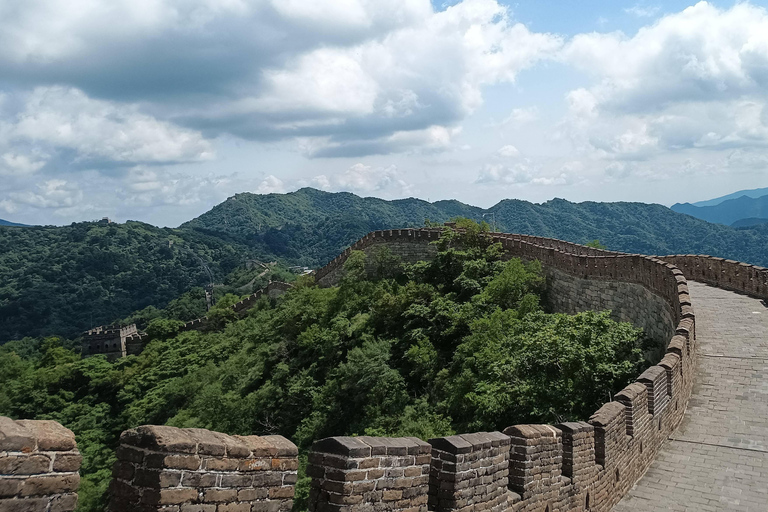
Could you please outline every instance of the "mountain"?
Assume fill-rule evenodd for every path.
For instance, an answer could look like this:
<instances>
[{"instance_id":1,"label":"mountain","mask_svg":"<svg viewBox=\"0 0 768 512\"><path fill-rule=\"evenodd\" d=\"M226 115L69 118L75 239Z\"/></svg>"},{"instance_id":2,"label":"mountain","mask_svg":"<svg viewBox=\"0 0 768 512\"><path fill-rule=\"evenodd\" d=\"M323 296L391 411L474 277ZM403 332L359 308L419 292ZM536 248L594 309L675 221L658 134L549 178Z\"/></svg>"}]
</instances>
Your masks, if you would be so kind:
<instances>
[{"instance_id":1,"label":"mountain","mask_svg":"<svg viewBox=\"0 0 768 512\"><path fill-rule=\"evenodd\" d=\"M348 193L329 193L307 188L289 194L238 194L178 228L159 228L139 222L111 223L84 222L62 227L0 228L0 342L27 336L75 335L88 328L120 319L148 306L162 307L188 290L222 278L251 259L317 267L333 259L343 249L372 230L423 226L426 220L440 223L458 216L491 222L501 231L552 237L582 244L597 239L609 249L648 254L703 253L768 266L768 224L738 229L711 223L657 205L638 203L573 203L559 198L540 204L507 199L486 210L453 200L431 203L414 198L392 201L361 197Z\"/></svg>"},{"instance_id":2,"label":"mountain","mask_svg":"<svg viewBox=\"0 0 768 512\"><path fill-rule=\"evenodd\" d=\"M421 226L426 219L441 223L457 215L496 223L496 230L558 238L582 244L597 238L610 249L645 254L705 253L768 266L768 238L765 233L714 224L672 211L661 205L638 203L573 203L559 198L540 204L517 200L504 200L489 209L478 208L455 201L428 202L416 199L389 201L373 198L363 198L347 193L330 193L306 188L289 194L238 194L181 227L250 247L255 251L309 266L320 266L335 257L341 249L372 230Z\"/></svg>"},{"instance_id":3,"label":"mountain","mask_svg":"<svg viewBox=\"0 0 768 512\"><path fill-rule=\"evenodd\" d=\"M746 219L741 219L731 224L731 227L738 228L751 227L756 226L762 224L768 223L768 218L744 218Z\"/></svg>"},{"instance_id":4,"label":"mountain","mask_svg":"<svg viewBox=\"0 0 768 512\"><path fill-rule=\"evenodd\" d=\"M27 225L18 223L11 222L6 220L0 219L0 226L19 227L28 227Z\"/></svg>"},{"instance_id":5,"label":"mountain","mask_svg":"<svg viewBox=\"0 0 768 512\"><path fill-rule=\"evenodd\" d=\"M676 204L671 207L672 210L680 213L684 213L710 222L731 225L740 220L750 218L768 218L768 195L755 198L744 195L737 198L726 200L716 205L710 206L696 206L688 203L680 204Z\"/></svg>"},{"instance_id":6,"label":"mountain","mask_svg":"<svg viewBox=\"0 0 768 512\"><path fill-rule=\"evenodd\" d=\"M754 198L756 198L768 195L768 188L760 188L756 189L742 190L716 198L708 200L695 202L691 204L698 207L707 206L715 206L729 199L736 199L743 196Z\"/></svg>"}]
</instances>

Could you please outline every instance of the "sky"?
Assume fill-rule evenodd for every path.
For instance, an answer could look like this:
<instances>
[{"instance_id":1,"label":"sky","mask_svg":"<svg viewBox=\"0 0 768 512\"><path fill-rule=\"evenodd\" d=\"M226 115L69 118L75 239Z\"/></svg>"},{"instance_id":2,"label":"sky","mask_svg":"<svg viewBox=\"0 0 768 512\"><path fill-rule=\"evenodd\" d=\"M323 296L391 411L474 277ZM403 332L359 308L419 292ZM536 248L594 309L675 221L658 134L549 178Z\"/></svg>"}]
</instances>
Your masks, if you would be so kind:
<instances>
[{"instance_id":1,"label":"sky","mask_svg":"<svg viewBox=\"0 0 768 512\"><path fill-rule=\"evenodd\" d=\"M455 199L485 208L509 197L541 202L557 197L575 201L695 202L768 183L768 2L601 1L401 0L143 0L0 0L0 218L30 224L65 224L107 216L118 221L139 220L162 226L178 226L238 192L281 193L308 187L386 198Z\"/></svg>"}]
</instances>

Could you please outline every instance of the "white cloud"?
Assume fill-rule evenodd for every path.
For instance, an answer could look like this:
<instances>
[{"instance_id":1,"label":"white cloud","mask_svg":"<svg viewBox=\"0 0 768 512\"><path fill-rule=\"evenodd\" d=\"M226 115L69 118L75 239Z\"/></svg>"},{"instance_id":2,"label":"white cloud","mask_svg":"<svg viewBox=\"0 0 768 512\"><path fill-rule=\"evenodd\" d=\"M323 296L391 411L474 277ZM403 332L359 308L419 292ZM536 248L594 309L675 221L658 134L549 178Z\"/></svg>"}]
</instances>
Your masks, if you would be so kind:
<instances>
[{"instance_id":1,"label":"white cloud","mask_svg":"<svg viewBox=\"0 0 768 512\"><path fill-rule=\"evenodd\" d=\"M0 200L0 208L4 210L7 213L14 213L19 210L18 209L18 205L14 202L10 200L6 199L2 199L4 200Z\"/></svg>"},{"instance_id":2,"label":"white cloud","mask_svg":"<svg viewBox=\"0 0 768 512\"><path fill-rule=\"evenodd\" d=\"M45 165L44 161L31 158L25 155L8 152L0 156L0 176L16 176L33 174L39 170Z\"/></svg>"},{"instance_id":3,"label":"white cloud","mask_svg":"<svg viewBox=\"0 0 768 512\"><path fill-rule=\"evenodd\" d=\"M308 185L328 191L348 191L360 194L369 194L374 193L392 197L401 197L409 195L415 191L413 185L407 182L395 164L385 167L375 167L361 163L356 163L340 173L329 175L317 175L309 181Z\"/></svg>"},{"instance_id":4,"label":"white cloud","mask_svg":"<svg viewBox=\"0 0 768 512\"><path fill-rule=\"evenodd\" d=\"M10 139L45 148L75 150L77 160L135 164L201 161L213 158L212 146L197 132L180 128L142 113L134 105L119 105L89 98L79 90L55 86L37 88L23 99L25 107L8 123L7 132Z\"/></svg>"},{"instance_id":5,"label":"white cloud","mask_svg":"<svg viewBox=\"0 0 768 512\"><path fill-rule=\"evenodd\" d=\"M519 150L513 145L505 145L497 151L500 156L505 157L515 157L520 154Z\"/></svg>"},{"instance_id":6,"label":"white cloud","mask_svg":"<svg viewBox=\"0 0 768 512\"><path fill-rule=\"evenodd\" d=\"M638 4L628 8L623 9L625 12L639 18L647 18L655 16L660 10L660 6L643 6Z\"/></svg>"},{"instance_id":7,"label":"white cloud","mask_svg":"<svg viewBox=\"0 0 768 512\"><path fill-rule=\"evenodd\" d=\"M657 176L661 157L677 152L696 149L704 151L733 148L768 148L768 10L746 3L739 3L725 11L705 2L699 3L680 12L664 16L654 23L641 29L632 38L618 32L604 34L578 34L564 47L561 58L596 78L594 85L574 90L567 94L568 112L558 130L559 135L571 140L576 151L592 159L606 160L605 173L610 180L631 175ZM688 167L681 165L664 170L672 174L683 174ZM611 161L634 161L641 165L619 164ZM633 8L634 15L643 14L640 10Z\"/></svg>"},{"instance_id":8,"label":"white cloud","mask_svg":"<svg viewBox=\"0 0 768 512\"><path fill-rule=\"evenodd\" d=\"M278 178L273 175L269 175L261 182L255 192L260 194L277 193L282 193L286 192L286 188L284 182Z\"/></svg>"},{"instance_id":9,"label":"white cloud","mask_svg":"<svg viewBox=\"0 0 768 512\"><path fill-rule=\"evenodd\" d=\"M119 184L112 183L111 186L119 185L115 192L127 203L139 206L152 207L163 205L170 205L181 206L205 203L207 199L220 197L226 194L227 187L232 181L231 176L219 176L215 175L197 176L171 172L164 168L139 166L130 170Z\"/></svg>"},{"instance_id":10,"label":"white cloud","mask_svg":"<svg viewBox=\"0 0 768 512\"><path fill-rule=\"evenodd\" d=\"M436 13L429 0L252 0L117 0L105 3L92 0L72 0L64 10L56 0L30 0L13 7L0 5L0 76L9 77L21 88L33 83L58 83L84 92L86 98L141 102L141 114L158 123L181 123L213 135L227 133L251 140L314 138L318 156L347 156L412 151L412 146L398 142L405 132L422 132L438 127L451 131L483 103L483 86L514 81L518 73L553 55L562 45L561 37L535 32L512 20L507 8L495 0L464 0ZM156 147L146 149L154 156L188 160L193 148L174 151L161 136ZM120 143L111 152L131 161L142 157ZM202 142L191 131L189 145ZM167 124L160 130L182 129ZM125 114L126 107L112 107Z\"/></svg>"},{"instance_id":11,"label":"white cloud","mask_svg":"<svg viewBox=\"0 0 768 512\"><path fill-rule=\"evenodd\" d=\"M525 159L510 166L499 164L487 164L482 167L474 183L480 184L503 185L526 185L549 186L570 184L580 179L579 173L583 170L584 166L579 162L575 161L567 162L554 172L547 171L529 159Z\"/></svg>"},{"instance_id":12,"label":"white cloud","mask_svg":"<svg viewBox=\"0 0 768 512\"><path fill-rule=\"evenodd\" d=\"M36 191L30 190L9 193L10 199L16 205L24 204L38 208L53 209L72 207L83 201L83 192L76 184L70 183L65 180L55 179L51 179L39 184Z\"/></svg>"},{"instance_id":13,"label":"white cloud","mask_svg":"<svg viewBox=\"0 0 768 512\"><path fill-rule=\"evenodd\" d=\"M539 112L538 107L534 106L530 106L532 107L518 108L513 109L509 116L501 124L507 124L519 128L539 119Z\"/></svg>"}]
</instances>

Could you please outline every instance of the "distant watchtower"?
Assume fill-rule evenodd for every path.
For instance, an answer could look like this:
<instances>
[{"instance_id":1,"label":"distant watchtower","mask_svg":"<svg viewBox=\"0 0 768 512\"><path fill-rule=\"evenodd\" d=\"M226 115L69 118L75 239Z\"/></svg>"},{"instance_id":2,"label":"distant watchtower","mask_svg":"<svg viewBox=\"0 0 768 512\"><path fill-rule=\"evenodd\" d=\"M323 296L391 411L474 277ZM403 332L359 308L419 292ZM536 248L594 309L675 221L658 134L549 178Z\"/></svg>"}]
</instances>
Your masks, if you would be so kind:
<instances>
[{"instance_id":1,"label":"distant watchtower","mask_svg":"<svg viewBox=\"0 0 768 512\"><path fill-rule=\"evenodd\" d=\"M100 326L92 329L84 333L82 351L83 356L89 356L99 354L105 354L109 360L118 359L127 355L140 353L142 348L142 335L139 333L135 324L122 327L118 325Z\"/></svg>"}]
</instances>

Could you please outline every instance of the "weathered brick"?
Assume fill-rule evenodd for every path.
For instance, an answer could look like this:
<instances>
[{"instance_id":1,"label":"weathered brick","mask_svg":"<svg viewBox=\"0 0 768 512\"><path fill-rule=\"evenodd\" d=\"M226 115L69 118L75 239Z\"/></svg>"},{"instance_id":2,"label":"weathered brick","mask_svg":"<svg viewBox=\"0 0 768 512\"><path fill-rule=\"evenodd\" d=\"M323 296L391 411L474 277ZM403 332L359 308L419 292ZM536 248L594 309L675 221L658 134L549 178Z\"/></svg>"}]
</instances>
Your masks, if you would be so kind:
<instances>
[{"instance_id":1,"label":"weathered brick","mask_svg":"<svg viewBox=\"0 0 768 512\"><path fill-rule=\"evenodd\" d=\"M72 492L77 490L80 482L80 478L79 474L65 474L63 475L38 475L32 476L24 480L20 492L20 496L37 496L64 493Z\"/></svg>"},{"instance_id":2,"label":"weathered brick","mask_svg":"<svg viewBox=\"0 0 768 512\"><path fill-rule=\"evenodd\" d=\"M48 472L51 464L51 460L48 456L39 454L22 454L20 455L14 455L0 456L0 474L11 475L9 474L26 475L44 473Z\"/></svg>"}]
</instances>

